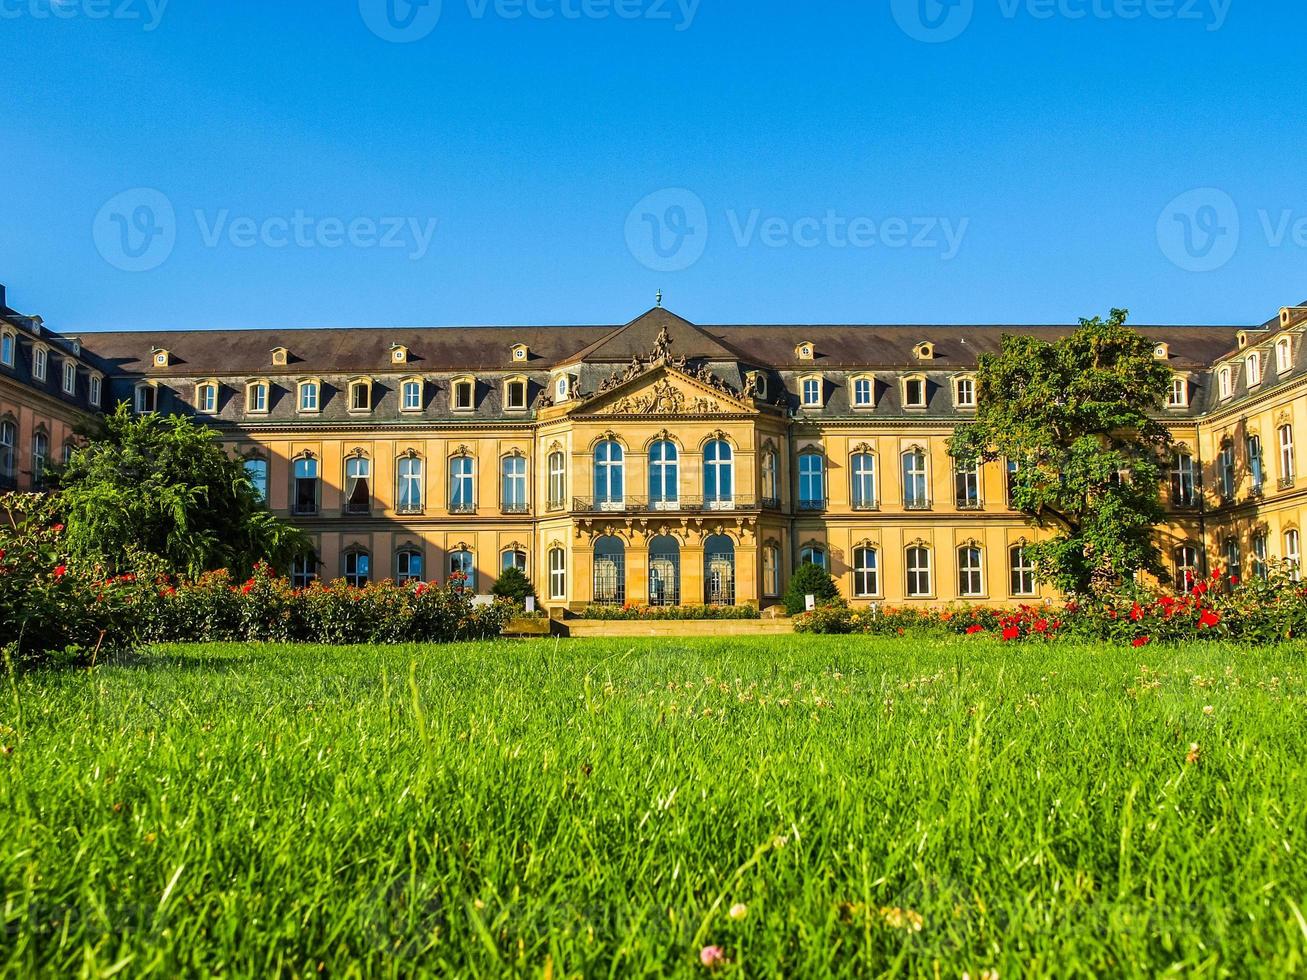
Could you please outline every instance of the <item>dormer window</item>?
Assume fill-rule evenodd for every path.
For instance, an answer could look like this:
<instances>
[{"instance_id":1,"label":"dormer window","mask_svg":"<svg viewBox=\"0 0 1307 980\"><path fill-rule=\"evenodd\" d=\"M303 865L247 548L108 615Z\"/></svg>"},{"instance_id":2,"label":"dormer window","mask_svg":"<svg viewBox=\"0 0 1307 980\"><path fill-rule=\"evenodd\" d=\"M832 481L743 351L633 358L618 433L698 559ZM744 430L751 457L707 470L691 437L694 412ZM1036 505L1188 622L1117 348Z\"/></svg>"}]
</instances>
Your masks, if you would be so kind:
<instances>
[{"instance_id":1,"label":"dormer window","mask_svg":"<svg viewBox=\"0 0 1307 980\"><path fill-rule=\"evenodd\" d=\"M420 379L406 379L401 386L401 407L403 412L417 412L422 410L423 404L424 382Z\"/></svg>"},{"instance_id":2,"label":"dormer window","mask_svg":"<svg viewBox=\"0 0 1307 980\"><path fill-rule=\"evenodd\" d=\"M530 351L527 345L523 344L519 344L512 347L511 351L512 355L512 360L516 363L524 363L528 361L530 357Z\"/></svg>"},{"instance_id":3,"label":"dormer window","mask_svg":"<svg viewBox=\"0 0 1307 980\"><path fill-rule=\"evenodd\" d=\"M154 384L149 382L142 382L135 387L135 407L137 414L145 414L157 411L157 390Z\"/></svg>"},{"instance_id":4,"label":"dormer window","mask_svg":"<svg viewBox=\"0 0 1307 980\"><path fill-rule=\"evenodd\" d=\"M820 408L823 404L822 379L818 376L810 376L801 380L801 402L804 408Z\"/></svg>"},{"instance_id":5,"label":"dormer window","mask_svg":"<svg viewBox=\"0 0 1307 980\"><path fill-rule=\"evenodd\" d=\"M875 400L875 382L873 377L869 376L854 377L852 382L853 400L853 407L865 409L874 408Z\"/></svg>"},{"instance_id":6,"label":"dormer window","mask_svg":"<svg viewBox=\"0 0 1307 980\"><path fill-rule=\"evenodd\" d=\"M475 407L475 382L471 379L459 379L453 383L451 399L452 407L455 411L472 411Z\"/></svg>"},{"instance_id":7,"label":"dormer window","mask_svg":"<svg viewBox=\"0 0 1307 980\"><path fill-rule=\"evenodd\" d=\"M246 385L246 412L250 414L264 414L268 412L270 389L266 382L256 381Z\"/></svg>"},{"instance_id":8,"label":"dormer window","mask_svg":"<svg viewBox=\"0 0 1307 980\"><path fill-rule=\"evenodd\" d=\"M156 368L165 368L169 366L171 361L171 355L169 351L165 349L155 349L152 353L152 365Z\"/></svg>"},{"instance_id":9,"label":"dormer window","mask_svg":"<svg viewBox=\"0 0 1307 980\"><path fill-rule=\"evenodd\" d=\"M811 361L815 359L815 346L810 342L803 342L795 347L795 352L798 359L804 361Z\"/></svg>"},{"instance_id":10,"label":"dormer window","mask_svg":"<svg viewBox=\"0 0 1307 980\"><path fill-rule=\"evenodd\" d=\"M77 372L76 363L70 359L65 359L63 364L62 379L62 384L63 392L68 395L74 395L76 391L76 378Z\"/></svg>"},{"instance_id":11,"label":"dormer window","mask_svg":"<svg viewBox=\"0 0 1307 980\"><path fill-rule=\"evenodd\" d=\"M1182 376L1177 376L1172 379L1167 401L1167 408L1186 408L1189 403L1189 384L1188 379Z\"/></svg>"},{"instance_id":12,"label":"dormer window","mask_svg":"<svg viewBox=\"0 0 1307 980\"><path fill-rule=\"evenodd\" d=\"M1232 372L1228 366L1220 369L1218 373L1218 388L1219 396L1223 399L1231 397L1233 393Z\"/></svg>"},{"instance_id":13,"label":"dormer window","mask_svg":"<svg viewBox=\"0 0 1307 980\"><path fill-rule=\"evenodd\" d=\"M1242 350L1247 346L1249 338L1246 331L1240 331L1236 334L1237 338L1238 349Z\"/></svg>"},{"instance_id":14,"label":"dormer window","mask_svg":"<svg viewBox=\"0 0 1307 980\"><path fill-rule=\"evenodd\" d=\"M566 401L569 397L570 388L568 376L564 375L560 375L555 380L554 386L555 396L555 401L560 402Z\"/></svg>"},{"instance_id":15,"label":"dormer window","mask_svg":"<svg viewBox=\"0 0 1307 980\"><path fill-rule=\"evenodd\" d=\"M1153 350L1153 355L1156 360L1165 360L1169 359L1169 346L1165 343L1157 343Z\"/></svg>"},{"instance_id":16,"label":"dormer window","mask_svg":"<svg viewBox=\"0 0 1307 980\"><path fill-rule=\"evenodd\" d=\"M9 367L13 367L15 363L17 341L16 334L7 328L0 332L0 364Z\"/></svg>"},{"instance_id":17,"label":"dormer window","mask_svg":"<svg viewBox=\"0 0 1307 980\"><path fill-rule=\"evenodd\" d=\"M1292 340L1288 337L1284 337L1279 340L1276 345L1276 354L1277 372L1284 373L1291 370L1293 357Z\"/></svg>"},{"instance_id":18,"label":"dormer window","mask_svg":"<svg viewBox=\"0 0 1307 980\"><path fill-rule=\"evenodd\" d=\"M976 385L975 379L969 376L955 378L954 385L955 407L965 409L973 409L977 406Z\"/></svg>"},{"instance_id":19,"label":"dormer window","mask_svg":"<svg viewBox=\"0 0 1307 980\"><path fill-rule=\"evenodd\" d=\"M33 357L32 374L34 379L40 381L45 381L47 376L48 360L48 349L42 345L35 345L33 348Z\"/></svg>"},{"instance_id":20,"label":"dormer window","mask_svg":"<svg viewBox=\"0 0 1307 980\"><path fill-rule=\"evenodd\" d=\"M767 378L763 372L755 371L749 373L747 376L752 388L752 397L759 399L765 399L768 397Z\"/></svg>"},{"instance_id":21,"label":"dormer window","mask_svg":"<svg viewBox=\"0 0 1307 980\"><path fill-rule=\"evenodd\" d=\"M321 399L321 387L319 381L312 379L307 379L299 382L297 386L298 392L297 404L299 413L316 413L320 411Z\"/></svg>"},{"instance_id":22,"label":"dormer window","mask_svg":"<svg viewBox=\"0 0 1307 980\"><path fill-rule=\"evenodd\" d=\"M929 342L921 342L914 347L913 351L915 359L922 360L930 360L934 359L935 353L935 347L933 343Z\"/></svg>"},{"instance_id":23,"label":"dormer window","mask_svg":"<svg viewBox=\"0 0 1307 980\"><path fill-rule=\"evenodd\" d=\"M392 344L390 350L390 360L392 364L406 364L409 360L409 351L406 346L398 344Z\"/></svg>"},{"instance_id":24,"label":"dormer window","mask_svg":"<svg viewBox=\"0 0 1307 980\"><path fill-rule=\"evenodd\" d=\"M351 381L349 388L349 410L354 413L364 413L372 411L372 382L368 379L358 379Z\"/></svg>"},{"instance_id":25,"label":"dormer window","mask_svg":"<svg viewBox=\"0 0 1307 980\"><path fill-rule=\"evenodd\" d=\"M102 379L100 375L96 374L92 374L89 379L88 390L88 400L91 406L98 407L101 405L102 397Z\"/></svg>"},{"instance_id":26,"label":"dormer window","mask_svg":"<svg viewBox=\"0 0 1307 980\"><path fill-rule=\"evenodd\" d=\"M510 378L505 383L504 405L508 411L525 411L528 406L527 400L528 394L528 384L526 378Z\"/></svg>"},{"instance_id":27,"label":"dormer window","mask_svg":"<svg viewBox=\"0 0 1307 980\"><path fill-rule=\"evenodd\" d=\"M271 354L273 366L282 367L287 365L289 360L289 350L284 347L277 347L272 349Z\"/></svg>"},{"instance_id":28,"label":"dormer window","mask_svg":"<svg viewBox=\"0 0 1307 980\"><path fill-rule=\"evenodd\" d=\"M205 381L197 385L196 391L195 406L198 411L207 414L214 414L218 411L219 391L217 381Z\"/></svg>"},{"instance_id":29,"label":"dormer window","mask_svg":"<svg viewBox=\"0 0 1307 980\"><path fill-rule=\"evenodd\" d=\"M906 409L923 409L927 407L927 383L924 376L909 376L903 380L903 404Z\"/></svg>"}]
</instances>

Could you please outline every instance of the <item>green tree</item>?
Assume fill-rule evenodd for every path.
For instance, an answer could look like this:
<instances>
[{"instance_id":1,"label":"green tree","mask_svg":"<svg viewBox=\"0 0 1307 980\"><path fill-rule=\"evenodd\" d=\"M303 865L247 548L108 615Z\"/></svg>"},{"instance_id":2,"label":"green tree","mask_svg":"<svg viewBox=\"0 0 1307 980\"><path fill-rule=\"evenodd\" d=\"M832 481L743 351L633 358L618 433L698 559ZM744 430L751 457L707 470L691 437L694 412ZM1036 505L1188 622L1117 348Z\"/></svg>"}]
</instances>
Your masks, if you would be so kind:
<instances>
[{"instance_id":1,"label":"green tree","mask_svg":"<svg viewBox=\"0 0 1307 980\"><path fill-rule=\"evenodd\" d=\"M836 601L840 598L838 589L831 576L824 568L808 561L801 565L792 575L784 599L787 615L794 616L804 612L806 608L806 595L813 595L819 606L825 603Z\"/></svg>"},{"instance_id":2,"label":"green tree","mask_svg":"<svg viewBox=\"0 0 1307 980\"><path fill-rule=\"evenodd\" d=\"M1041 579L1070 594L1084 594L1141 570L1164 576L1153 530L1164 518L1159 488L1169 460L1171 437L1157 415L1170 384L1171 370L1155 358L1152 342L1126 326L1128 311L1113 309L1108 319L1084 320L1071 335L1052 343L1026 336L1005 336L1000 352L979 357L977 422L957 429L949 450L956 460L984 462L1005 459L1019 467L1012 478L1014 504L1035 526L1052 530L1052 537L1026 549Z\"/></svg>"},{"instance_id":3,"label":"green tree","mask_svg":"<svg viewBox=\"0 0 1307 980\"><path fill-rule=\"evenodd\" d=\"M113 574L132 569L141 551L159 557L173 572L191 576L220 567L245 576L261 558L284 571L295 556L310 550L304 533L269 514L248 478L242 460L227 453L214 431L183 417L151 414L135 417L122 405L104 420L103 429L74 454L58 478L61 509L66 516L68 549L71 558L100 563Z\"/></svg>"},{"instance_id":4,"label":"green tree","mask_svg":"<svg viewBox=\"0 0 1307 980\"><path fill-rule=\"evenodd\" d=\"M515 566L510 566L503 571L500 577L492 589L492 594L497 597L510 599L520 606L525 607L527 598L537 598L535 590L528 576L520 569Z\"/></svg>"}]
</instances>

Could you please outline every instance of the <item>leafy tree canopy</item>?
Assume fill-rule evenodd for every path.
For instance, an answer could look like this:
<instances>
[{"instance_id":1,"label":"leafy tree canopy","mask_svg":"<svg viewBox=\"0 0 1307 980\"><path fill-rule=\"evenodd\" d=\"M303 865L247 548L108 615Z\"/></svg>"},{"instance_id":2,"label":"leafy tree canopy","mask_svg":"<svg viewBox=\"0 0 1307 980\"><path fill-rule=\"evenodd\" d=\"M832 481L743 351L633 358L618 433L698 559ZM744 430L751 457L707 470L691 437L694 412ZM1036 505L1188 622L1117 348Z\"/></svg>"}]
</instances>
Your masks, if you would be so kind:
<instances>
[{"instance_id":1,"label":"leafy tree canopy","mask_svg":"<svg viewBox=\"0 0 1307 980\"><path fill-rule=\"evenodd\" d=\"M977 421L957 430L949 449L956 459L986 461L1005 459L1019 467L1013 478L1013 502L1036 526L1053 529L1052 538L1027 548L1041 578L1074 595L1143 570L1164 575L1153 532L1164 516L1159 489L1169 459L1171 437L1156 416L1170 385L1171 371L1153 356L1153 343L1126 326L1128 311L1113 309L1108 319L1083 320L1075 333L1053 343L1026 336L1005 336L1000 352L979 357Z\"/></svg>"},{"instance_id":2,"label":"leafy tree canopy","mask_svg":"<svg viewBox=\"0 0 1307 980\"><path fill-rule=\"evenodd\" d=\"M105 419L101 432L73 455L59 478L61 507L67 518L67 545L71 558L100 563L112 574L132 569L141 551L159 557L173 572L195 577L204 571L225 568L245 576L261 558L284 570L296 555L310 549L304 534L270 515L248 478L242 460L231 456L218 441L214 431L182 417L151 414L135 417L122 405Z\"/></svg>"}]
</instances>

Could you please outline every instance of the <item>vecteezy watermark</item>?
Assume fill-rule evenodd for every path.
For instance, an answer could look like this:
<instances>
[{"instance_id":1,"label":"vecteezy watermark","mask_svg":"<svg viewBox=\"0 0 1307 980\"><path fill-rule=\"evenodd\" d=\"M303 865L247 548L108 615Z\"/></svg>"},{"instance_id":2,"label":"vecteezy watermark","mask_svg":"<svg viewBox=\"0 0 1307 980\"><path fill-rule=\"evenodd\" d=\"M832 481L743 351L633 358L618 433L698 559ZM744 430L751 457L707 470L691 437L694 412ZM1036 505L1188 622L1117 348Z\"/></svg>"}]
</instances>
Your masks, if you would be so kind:
<instances>
[{"instance_id":1,"label":"vecteezy watermark","mask_svg":"<svg viewBox=\"0 0 1307 980\"><path fill-rule=\"evenodd\" d=\"M403 249L408 260L419 261L428 255L438 227L438 219L397 216L318 217L298 208L289 213L259 216L235 215L227 208L210 211L196 209L192 212L197 240L203 248L334 249ZM172 202L157 189L139 188L117 194L101 207L93 222L93 238L100 255L112 266L126 272L146 272L157 268L169 259L185 226L179 222Z\"/></svg>"},{"instance_id":2,"label":"vecteezy watermark","mask_svg":"<svg viewBox=\"0 0 1307 980\"><path fill-rule=\"evenodd\" d=\"M174 207L169 199L159 191L151 188L135 188L115 195L100 208L93 222L93 237L97 249L106 262L122 271L143 272L157 268L170 258L176 242L177 225Z\"/></svg>"},{"instance_id":3,"label":"vecteezy watermark","mask_svg":"<svg viewBox=\"0 0 1307 980\"><path fill-rule=\"evenodd\" d=\"M999 15L1010 22L1024 17L1035 21L1067 20L1128 21L1144 20L1186 22L1201 25L1210 33L1222 29L1227 20L1234 0L986 0L996 4ZM891 12L901 30L914 39L928 43L941 43L954 40L967 30L975 16L977 0L891 0Z\"/></svg>"},{"instance_id":4,"label":"vecteezy watermark","mask_svg":"<svg viewBox=\"0 0 1307 980\"><path fill-rule=\"evenodd\" d=\"M1215 188L1198 188L1180 195L1167 204L1158 219L1156 229L1158 243L1164 255L1179 268L1192 272L1211 272L1223 267L1232 259L1238 249L1241 236L1241 223L1238 207L1230 194Z\"/></svg>"},{"instance_id":5,"label":"vecteezy watermark","mask_svg":"<svg viewBox=\"0 0 1307 980\"><path fill-rule=\"evenodd\" d=\"M736 247L858 249L919 249L935 251L946 261L958 256L970 225L970 218L848 216L830 208L823 214L795 218L767 215L759 208L744 210L730 208L723 211L722 222ZM646 196L631 209L624 224L627 248L636 260L653 271L670 272L686 270L701 259L709 241L711 220L701 197L683 188L668 188Z\"/></svg>"},{"instance_id":6,"label":"vecteezy watermark","mask_svg":"<svg viewBox=\"0 0 1307 980\"><path fill-rule=\"evenodd\" d=\"M0 0L0 20L70 20L74 19L140 21L145 32L152 32L160 25L169 0Z\"/></svg>"},{"instance_id":7,"label":"vecteezy watermark","mask_svg":"<svg viewBox=\"0 0 1307 980\"><path fill-rule=\"evenodd\" d=\"M696 16L701 0L464 0L468 15L472 20L498 19L507 21L526 20L602 21L609 20L669 22L677 32L688 30ZM409 43L421 40L431 34L441 18L442 0L359 0L359 8L364 22L373 33L384 40L399 43Z\"/></svg>"}]
</instances>

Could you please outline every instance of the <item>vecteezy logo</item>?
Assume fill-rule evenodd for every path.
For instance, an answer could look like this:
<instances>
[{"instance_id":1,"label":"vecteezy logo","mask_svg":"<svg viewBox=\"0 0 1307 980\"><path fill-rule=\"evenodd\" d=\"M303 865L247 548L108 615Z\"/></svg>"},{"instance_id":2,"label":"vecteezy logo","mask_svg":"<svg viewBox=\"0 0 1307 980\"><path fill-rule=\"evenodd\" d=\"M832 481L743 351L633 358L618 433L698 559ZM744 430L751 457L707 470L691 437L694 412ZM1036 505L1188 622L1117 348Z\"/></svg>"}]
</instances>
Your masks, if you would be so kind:
<instances>
[{"instance_id":1,"label":"vecteezy logo","mask_svg":"<svg viewBox=\"0 0 1307 980\"><path fill-rule=\"evenodd\" d=\"M122 271L143 272L157 268L169 258L175 246L177 228L174 208L170 200L159 191L147 188L137 188L117 194L101 207L94 220L93 235L97 249L106 262Z\"/></svg>"},{"instance_id":2,"label":"vecteezy logo","mask_svg":"<svg viewBox=\"0 0 1307 980\"><path fill-rule=\"evenodd\" d=\"M424 39L434 31L440 19L442 10L442 0L359 0L359 8L363 21L374 34L383 40L395 43L411 43Z\"/></svg>"},{"instance_id":3,"label":"vecteezy logo","mask_svg":"<svg viewBox=\"0 0 1307 980\"><path fill-rule=\"evenodd\" d=\"M695 264L703 255L708 241L708 218L704 203L695 193L682 188L669 188L650 194L634 206L626 220L625 235L628 248L637 261L653 271L666 272L682 271Z\"/></svg>"},{"instance_id":4,"label":"vecteezy logo","mask_svg":"<svg viewBox=\"0 0 1307 980\"><path fill-rule=\"evenodd\" d=\"M928 43L941 43L953 40L962 34L970 24L974 13L974 0L892 0L892 13L900 28L911 38Z\"/></svg>"},{"instance_id":5,"label":"vecteezy logo","mask_svg":"<svg viewBox=\"0 0 1307 980\"><path fill-rule=\"evenodd\" d=\"M1189 272L1209 272L1222 268L1232 259L1239 246L1241 229L1238 207L1229 194L1216 188L1200 188L1182 194L1167 205L1157 222L1157 238L1163 254L1176 266Z\"/></svg>"}]
</instances>

